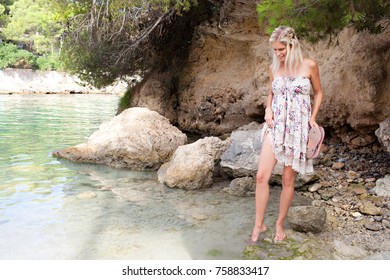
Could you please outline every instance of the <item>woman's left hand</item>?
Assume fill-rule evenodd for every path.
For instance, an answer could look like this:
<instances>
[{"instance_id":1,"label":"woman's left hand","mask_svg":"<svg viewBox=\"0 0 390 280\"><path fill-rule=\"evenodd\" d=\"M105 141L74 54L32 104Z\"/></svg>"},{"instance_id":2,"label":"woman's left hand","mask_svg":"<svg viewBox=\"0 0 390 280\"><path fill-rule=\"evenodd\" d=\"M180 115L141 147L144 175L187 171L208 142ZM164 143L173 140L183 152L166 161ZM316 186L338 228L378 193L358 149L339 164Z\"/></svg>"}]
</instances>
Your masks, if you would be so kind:
<instances>
[{"instance_id":1,"label":"woman's left hand","mask_svg":"<svg viewBox=\"0 0 390 280\"><path fill-rule=\"evenodd\" d=\"M309 124L311 128L315 127L319 127L319 126L315 120L314 119L310 119L309 122Z\"/></svg>"}]
</instances>

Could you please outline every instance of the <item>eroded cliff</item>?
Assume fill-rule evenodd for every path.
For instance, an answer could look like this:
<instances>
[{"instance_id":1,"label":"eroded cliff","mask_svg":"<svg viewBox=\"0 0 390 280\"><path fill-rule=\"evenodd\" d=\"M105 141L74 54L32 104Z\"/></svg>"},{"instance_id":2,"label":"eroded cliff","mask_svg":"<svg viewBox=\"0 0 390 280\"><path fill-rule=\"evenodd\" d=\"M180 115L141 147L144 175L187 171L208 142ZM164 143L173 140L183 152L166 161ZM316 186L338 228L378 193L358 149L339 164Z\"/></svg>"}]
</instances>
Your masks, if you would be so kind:
<instances>
[{"instance_id":1,"label":"eroded cliff","mask_svg":"<svg viewBox=\"0 0 390 280\"><path fill-rule=\"evenodd\" d=\"M221 9L223 17L217 16L212 20L203 23L195 30L187 62L180 73L154 73L135 92L133 99L133 106L147 105L151 109L165 115L182 130L208 135L221 135L253 121L263 122L264 106L269 87L268 66L271 61L271 51L268 41L268 35L262 34L258 25L256 10L256 0L228 0ZM324 41L313 45L301 40L306 55L317 60L319 64L321 80L325 96L318 121L330 132L336 134L345 142L357 147L369 145L376 141L375 130L379 127L379 123L390 116L390 27L381 34L375 35L359 33L351 29L345 29L332 42ZM157 91L155 86L150 85L160 84Z\"/></svg>"}]
</instances>

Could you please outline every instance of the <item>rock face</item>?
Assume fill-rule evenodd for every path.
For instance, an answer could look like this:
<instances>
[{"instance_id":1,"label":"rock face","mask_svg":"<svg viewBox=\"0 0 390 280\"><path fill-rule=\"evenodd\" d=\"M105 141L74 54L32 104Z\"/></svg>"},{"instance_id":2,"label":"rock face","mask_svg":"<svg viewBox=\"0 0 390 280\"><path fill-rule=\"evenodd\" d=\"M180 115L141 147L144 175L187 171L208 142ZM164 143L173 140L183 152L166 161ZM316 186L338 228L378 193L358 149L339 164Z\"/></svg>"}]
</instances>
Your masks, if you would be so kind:
<instances>
[{"instance_id":1,"label":"rock face","mask_svg":"<svg viewBox=\"0 0 390 280\"><path fill-rule=\"evenodd\" d=\"M166 116L178 122L179 128L189 131L209 135L221 135L253 121L262 122L267 93L269 89L268 66L271 62L271 50L268 42L269 36L261 33L258 25L255 0L226 1L230 8L225 10L222 29L216 19L214 23L206 22L198 27L194 34L187 63L179 76L178 86L174 89L177 96L176 117ZM344 29L333 43L322 42L312 45L302 41L306 56L315 58L319 65L322 84L324 92L324 99L318 119L319 123L339 136L347 143L355 147L362 147L377 141L374 132L382 121L390 116L390 51L390 31L388 27L383 34L375 35L359 33L351 29ZM148 85L140 90L142 98L137 99L134 105L147 103L143 98L151 98L149 93L154 91ZM172 102L168 97L165 107L169 107Z\"/></svg>"},{"instance_id":2,"label":"rock face","mask_svg":"<svg viewBox=\"0 0 390 280\"><path fill-rule=\"evenodd\" d=\"M180 146L174 153L170 161L161 166L161 167L158 171L158 180L170 187L175 187L190 190L210 187L213 183L213 173L222 153L227 147L229 140L223 141L216 137L206 137L188 145Z\"/></svg>"},{"instance_id":3,"label":"rock face","mask_svg":"<svg viewBox=\"0 0 390 280\"><path fill-rule=\"evenodd\" d=\"M342 128L349 126L361 135L355 135L344 141L358 147L374 141L372 136L379 123L390 115L390 97L388 93L390 86L390 62L389 58L390 36L390 29L377 36L364 33L358 33L351 29L346 29L340 35L338 39L340 43L336 46L326 47L325 41L316 45L311 54L320 61L322 83L324 88L325 94L324 104L322 108L321 121L327 126L334 128L339 135L347 134Z\"/></svg>"},{"instance_id":4,"label":"rock face","mask_svg":"<svg viewBox=\"0 0 390 280\"><path fill-rule=\"evenodd\" d=\"M177 96L171 91L172 85L169 81L171 80L170 73L164 72L166 73L152 73L147 79L143 80L141 84L136 87L132 95L132 103L137 105L139 107L145 107L151 109L149 110L155 111L169 119L171 123L177 123L177 115L175 111L177 102Z\"/></svg>"},{"instance_id":5,"label":"rock face","mask_svg":"<svg viewBox=\"0 0 390 280\"><path fill-rule=\"evenodd\" d=\"M179 86L179 97L178 120L179 126L191 131L200 132L208 131L214 134L221 134L229 132L253 121L262 121L261 117L264 113L263 105L268 94L267 83L268 72L266 64L269 59L268 40L260 37L255 6L255 1L228 1L231 7L226 15L226 24L220 29L217 23L212 24L206 23L200 26L195 32L187 64L182 73Z\"/></svg>"},{"instance_id":6,"label":"rock face","mask_svg":"<svg viewBox=\"0 0 390 280\"><path fill-rule=\"evenodd\" d=\"M128 168L136 170L157 170L163 163L168 161L177 147L184 145L187 141L187 136L178 129L170 124L169 120L155 112L145 108L132 108L126 110L108 122L102 124L99 129L90 136L87 142L73 147L67 148L53 152L53 156L67 159L78 162L84 162L104 164L114 167L123 168Z\"/></svg>"}]
</instances>

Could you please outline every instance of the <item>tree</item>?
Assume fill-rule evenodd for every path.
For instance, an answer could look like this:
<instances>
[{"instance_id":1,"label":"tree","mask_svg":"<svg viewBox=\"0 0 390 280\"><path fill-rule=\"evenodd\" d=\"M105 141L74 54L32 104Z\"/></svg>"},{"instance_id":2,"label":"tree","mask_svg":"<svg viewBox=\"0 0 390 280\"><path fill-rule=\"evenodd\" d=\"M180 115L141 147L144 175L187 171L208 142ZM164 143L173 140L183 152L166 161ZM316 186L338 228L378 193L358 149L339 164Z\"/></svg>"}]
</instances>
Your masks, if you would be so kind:
<instances>
[{"instance_id":1,"label":"tree","mask_svg":"<svg viewBox=\"0 0 390 280\"><path fill-rule=\"evenodd\" d=\"M41 54L48 52L54 53L53 52L59 49L59 39L63 30L62 24L56 19L56 15L51 11L48 0L15 0L13 4L10 7L8 24L4 27L2 32L6 39L25 44L30 51L34 51Z\"/></svg>"},{"instance_id":2,"label":"tree","mask_svg":"<svg viewBox=\"0 0 390 280\"><path fill-rule=\"evenodd\" d=\"M13 4L14 0L0 0L0 27L2 27L6 25L8 21L9 13L9 7Z\"/></svg>"},{"instance_id":3,"label":"tree","mask_svg":"<svg viewBox=\"0 0 390 280\"><path fill-rule=\"evenodd\" d=\"M77 74L84 80L89 82L98 87L106 85L112 82L118 77L137 74L143 75L151 69L163 69L167 67L175 67L175 63L185 56L195 26L209 16L210 3L205 0L102 0L83 1L56 0L57 4L61 5L67 9L68 5L78 4L84 7L85 12L81 12L71 17L67 23L68 27L64 37L64 43L62 57L68 70L73 73Z\"/></svg>"},{"instance_id":4,"label":"tree","mask_svg":"<svg viewBox=\"0 0 390 280\"><path fill-rule=\"evenodd\" d=\"M371 33L380 33L390 25L390 1L386 0L305 0L298 1L293 0L264 0L256 6L259 17L259 22L261 26L265 27L267 33L271 33L274 28L280 25L288 25L293 27L301 37L305 37L310 41L316 41L327 37L331 38L347 26L352 26L359 31L367 31Z\"/></svg>"}]
</instances>

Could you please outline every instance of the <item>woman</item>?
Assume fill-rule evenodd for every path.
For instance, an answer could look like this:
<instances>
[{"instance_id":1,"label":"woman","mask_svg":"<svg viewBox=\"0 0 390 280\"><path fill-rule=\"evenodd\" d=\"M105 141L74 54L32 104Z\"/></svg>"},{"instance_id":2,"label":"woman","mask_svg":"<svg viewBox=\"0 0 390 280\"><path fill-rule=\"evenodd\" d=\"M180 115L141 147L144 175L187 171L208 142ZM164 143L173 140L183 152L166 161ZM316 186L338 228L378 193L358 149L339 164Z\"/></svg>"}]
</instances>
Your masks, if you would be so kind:
<instances>
[{"instance_id":1,"label":"woman","mask_svg":"<svg viewBox=\"0 0 390 280\"><path fill-rule=\"evenodd\" d=\"M251 238L253 242L257 241L260 233L266 231L264 220L266 208L269 197L269 180L274 168L277 163L283 165L282 180L282 189L279 207L279 213L276 223L275 241L285 240L286 236L284 229L284 223L294 195L294 184L297 173L303 174L313 172L312 160L306 158L306 147L308 140L309 127L318 127L316 119L323 97L317 62L308 58L303 58L299 42L292 27L280 26L273 31L270 40L273 50L273 61L269 68L270 88L265 111L265 124L263 130L263 141L256 178L256 212L255 223ZM311 108L310 97L312 87L314 97L313 108Z\"/></svg>"}]
</instances>

